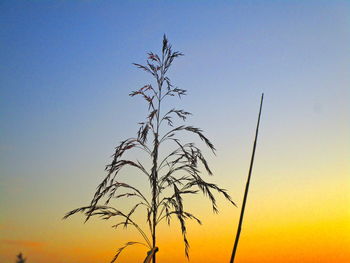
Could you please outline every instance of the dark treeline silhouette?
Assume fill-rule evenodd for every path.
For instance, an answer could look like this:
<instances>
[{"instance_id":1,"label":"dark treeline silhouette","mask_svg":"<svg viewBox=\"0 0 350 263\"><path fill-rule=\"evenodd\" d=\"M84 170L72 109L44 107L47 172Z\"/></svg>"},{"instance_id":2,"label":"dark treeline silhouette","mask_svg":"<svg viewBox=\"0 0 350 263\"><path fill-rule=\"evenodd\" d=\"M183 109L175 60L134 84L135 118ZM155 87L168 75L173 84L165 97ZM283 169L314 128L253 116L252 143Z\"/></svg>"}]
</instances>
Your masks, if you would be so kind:
<instances>
[{"instance_id":1,"label":"dark treeline silhouette","mask_svg":"<svg viewBox=\"0 0 350 263\"><path fill-rule=\"evenodd\" d=\"M16 262L17 263L25 263L27 259L23 257L23 255L24 254L20 253L17 255Z\"/></svg>"}]
</instances>

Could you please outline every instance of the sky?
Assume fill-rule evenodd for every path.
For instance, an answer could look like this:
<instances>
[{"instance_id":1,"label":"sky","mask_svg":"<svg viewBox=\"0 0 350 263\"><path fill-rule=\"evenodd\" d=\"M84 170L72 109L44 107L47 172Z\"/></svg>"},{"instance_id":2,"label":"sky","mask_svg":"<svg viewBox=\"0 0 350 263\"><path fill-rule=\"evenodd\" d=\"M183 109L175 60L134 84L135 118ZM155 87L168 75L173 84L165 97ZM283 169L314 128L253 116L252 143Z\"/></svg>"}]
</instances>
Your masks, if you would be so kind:
<instances>
[{"instance_id":1,"label":"sky","mask_svg":"<svg viewBox=\"0 0 350 263\"><path fill-rule=\"evenodd\" d=\"M239 208L218 197L220 214L213 214L207 197L197 196L187 199L186 207L203 220L202 226L189 222L190 262L199 263L228 262L231 254L249 165L261 93L265 94L257 151L243 228L236 258L238 263L345 263L350 262L350 108L349 103L350 71L350 1L63 1L13 1L1 0L0 7L0 263L15 262L15 257L20 251L28 258L27 263L92 263L109 262L118 248L128 241L139 241L139 236L133 230L111 229L113 222L94 220L85 224L81 214L62 221L63 215L72 209L88 204L105 174L104 167L119 142L136 134L139 122L146 118L147 108L141 99L128 97L129 93L152 81L149 76L131 64L145 62L149 51L160 53L163 34L167 35L174 49L186 54L175 61L168 75L178 87L188 91L184 98L167 100L167 107L183 108L194 113L185 123L202 128L217 148L217 154L204 150L215 176L205 178L227 189ZM163 225L159 228L158 261L169 263L186 262L178 222L171 226ZM120 257L120 263L142 262L147 251L143 246L128 248ZM148 188L135 174L128 170L120 177L128 182ZM205 150L205 145L193 138L183 136L184 140L194 140ZM126 208L130 203L119 202L117 207ZM144 214L136 214L138 220L144 220Z\"/></svg>"}]
</instances>

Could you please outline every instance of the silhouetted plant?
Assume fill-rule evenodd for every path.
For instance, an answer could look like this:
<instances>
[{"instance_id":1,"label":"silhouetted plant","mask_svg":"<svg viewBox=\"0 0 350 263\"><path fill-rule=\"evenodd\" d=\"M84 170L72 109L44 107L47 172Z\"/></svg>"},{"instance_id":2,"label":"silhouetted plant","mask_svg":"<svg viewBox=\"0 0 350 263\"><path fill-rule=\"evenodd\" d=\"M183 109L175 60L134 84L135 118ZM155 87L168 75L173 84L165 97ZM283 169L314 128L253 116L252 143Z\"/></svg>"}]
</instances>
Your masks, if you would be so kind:
<instances>
[{"instance_id":1,"label":"silhouetted plant","mask_svg":"<svg viewBox=\"0 0 350 263\"><path fill-rule=\"evenodd\" d=\"M152 256L152 262L156 263L156 253L158 249L156 240L157 236L157 225L165 219L170 225L171 216L176 216L180 223L185 249L185 254L189 258L189 243L186 236L187 231L186 224L186 219L192 219L201 224L200 220L194 215L184 209L183 196L200 192L209 197L214 213L218 212L216 201L213 191L217 191L234 204L226 191L215 184L204 181L200 173L199 164L203 165L208 174L212 175L210 168L200 149L193 143L183 143L177 138L178 132L190 132L196 135L215 153L214 145L204 135L201 129L185 125L174 127L173 117L177 117L184 122L190 113L184 110L174 109L161 113L161 105L167 97L187 95L185 90L174 87L167 75L169 69L175 59L184 54L173 50L164 34L161 57L150 51L146 65L134 64L134 65L150 74L155 79L156 87L148 84L136 91L130 92L130 96L140 96L148 103L148 112L146 120L141 123L136 137L123 141L115 149L112 162L106 166L107 175L98 187L90 205L67 212L64 219L78 212L84 212L87 221L93 216L99 216L103 219L109 219L113 217L119 217L123 220L112 227L125 226L123 227L133 226L141 235L145 242L129 242L119 249L111 262L115 261L123 250L130 245L139 244L146 245L150 250L144 262L148 262ZM140 173L146 175L149 181L151 198L146 198L147 194L133 186L117 180L117 175L122 168L127 166L138 169ZM134 197L139 200L128 213L123 212L119 209L108 205L111 199L127 198ZM150 171L138 160L123 159L123 155L133 149L141 150L146 153L151 163ZM146 234L145 230L140 227L132 217L136 210L144 206L150 235ZM172 142L176 147L162 158L159 154L160 146L167 141ZM168 130L161 134L160 127L167 126Z\"/></svg>"},{"instance_id":2,"label":"silhouetted plant","mask_svg":"<svg viewBox=\"0 0 350 263\"><path fill-rule=\"evenodd\" d=\"M230 263L234 263L236 253L242 227L245 209L247 199L249 190L250 180L251 178L254 161L256 147L257 143L258 135L260 120L262 109L264 94L265 93L262 93L259 112L256 130L255 135L255 139L254 141L252 154L250 164L248 175L248 176L245 189L244 194L241 210L239 221L234 244L230 260Z\"/></svg>"},{"instance_id":3,"label":"silhouetted plant","mask_svg":"<svg viewBox=\"0 0 350 263\"><path fill-rule=\"evenodd\" d=\"M27 259L23 258L23 254L21 253L17 255L16 263L24 263L27 261L25 260Z\"/></svg>"}]
</instances>

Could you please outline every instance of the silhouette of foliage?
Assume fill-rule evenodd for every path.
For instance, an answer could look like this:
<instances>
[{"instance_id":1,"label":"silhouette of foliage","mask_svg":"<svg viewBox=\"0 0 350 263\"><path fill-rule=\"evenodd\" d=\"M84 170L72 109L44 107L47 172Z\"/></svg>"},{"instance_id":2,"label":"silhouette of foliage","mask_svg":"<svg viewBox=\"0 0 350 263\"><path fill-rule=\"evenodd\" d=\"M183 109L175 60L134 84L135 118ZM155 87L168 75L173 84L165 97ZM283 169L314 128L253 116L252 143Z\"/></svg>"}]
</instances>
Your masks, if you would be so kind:
<instances>
[{"instance_id":1,"label":"silhouette of foliage","mask_svg":"<svg viewBox=\"0 0 350 263\"><path fill-rule=\"evenodd\" d=\"M16 263L24 263L27 261L25 260L27 259L23 258L23 254L21 253L20 252L17 256L16 261Z\"/></svg>"},{"instance_id":2,"label":"silhouette of foliage","mask_svg":"<svg viewBox=\"0 0 350 263\"><path fill-rule=\"evenodd\" d=\"M130 93L131 97L140 96L147 102L148 112L145 121L139 123L140 126L136 137L130 138L121 142L115 149L111 163L106 166L107 175L99 185L89 205L68 212L64 217L64 219L78 212L84 213L87 222L92 216L98 216L106 220L116 216L122 220L114 225L113 228L132 226L139 232L145 242L129 242L119 249L111 262L115 262L120 254L126 247L137 244L141 244L148 247L149 251L145 262L149 262L152 256L152 262L156 263L156 253L158 249L156 240L157 234L157 227L162 221L166 221L170 226L171 218L176 217L180 224L186 254L189 258L189 243L187 239L187 233L186 220L191 219L201 224L198 218L184 208L183 196L202 193L211 201L213 212L217 213L218 209L214 192L221 193L230 203L234 204L226 190L221 188L215 184L207 182L201 177L200 164L208 174L213 175L201 150L193 143L183 143L177 136L182 132L189 132L199 137L214 154L215 148L211 141L204 135L202 130L192 126L182 125L174 127L174 117L184 122L191 113L181 109L174 108L163 113L161 111L165 99L176 96L180 98L186 94L186 90L181 89L173 85L167 73L174 60L184 54L173 50L164 34L161 56L149 51L146 65L133 64L152 76L155 81L155 86L148 84L137 90ZM131 167L138 170L142 174L146 175L149 181L151 197L146 198L148 191L144 192L131 185L119 181L117 176L123 167ZM133 197L139 200L128 213L109 205L112 199L128 198ZM151 169L146 169L145 165L137 160L123 159L124 154L132 150L141 150L147 155L151 163ZM141 208L145 211L149 234L137 224L133 216L136 210ZM162 158L159 153L161 145L169 141L174 147L172 151ZM166 132L164 127L169 127Z\"/></svg>"}]
</instances>

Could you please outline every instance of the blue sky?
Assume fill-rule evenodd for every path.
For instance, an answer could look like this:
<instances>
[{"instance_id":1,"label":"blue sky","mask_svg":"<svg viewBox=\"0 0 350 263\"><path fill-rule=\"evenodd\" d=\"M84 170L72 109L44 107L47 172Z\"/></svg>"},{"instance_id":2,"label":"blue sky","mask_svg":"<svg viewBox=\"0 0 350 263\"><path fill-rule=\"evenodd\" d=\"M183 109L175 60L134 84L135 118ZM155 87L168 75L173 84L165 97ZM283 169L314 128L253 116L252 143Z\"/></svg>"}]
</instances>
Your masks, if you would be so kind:
<instances>
[{"instance_id":1,"label":"blue sky","mask_svg":"<svg viewBox=\"0 0 350 263\"><path fill-rule=\"evenodd\" d=\"M265 97L261 134L261 169L272 174L283 174L285 167L298 174L297 166L306 171L323 168L330 172L335 167L343 167L348 172L349 141L350 31L350 2L346 1L0 1L0 10L0 205L5 213L1 213L0 220L7 223L14 214L14 220L19 226L22 220L15 206L23 209L33 221L36 215L29 210L40 211L52 217L60 217L64 211L71 208L70 203L79 204L88 200L103 174L103 168L118 142L137 133L137 124L145 115L145 106L140 99L127 97L130 92L151 81L148 76L133 66L133 62L144 63L147 51L160 52L163 33L167 35L174 48L186 54L175 62L170 76L179 87L188 90L188 96L179 101L173 100L169 102L195 113L188 122L204 129L218 147L218 159L211 157L218 172L234 171L239 175L226 188L239 191L241 185L235 183L245 177L260 95L264 91ZM307 182L314 180L312 174L283 179ZM10 231L4 230L7 239L25 238L18 235L12 237ZM74 193L74 187L81 182L87 186ZM330 173L319 175L325 182ZM34 209L27 208L26 201L33 203ZM227 182L228 177L224 176L218 181ZM343 174L338 176L339 181L345 180Z\"/></svg>"}]
</instances>

